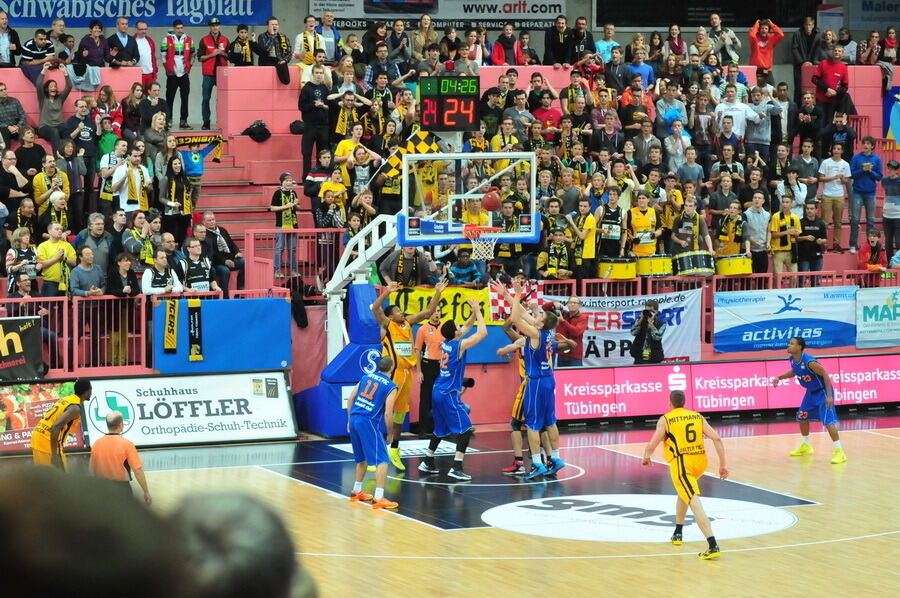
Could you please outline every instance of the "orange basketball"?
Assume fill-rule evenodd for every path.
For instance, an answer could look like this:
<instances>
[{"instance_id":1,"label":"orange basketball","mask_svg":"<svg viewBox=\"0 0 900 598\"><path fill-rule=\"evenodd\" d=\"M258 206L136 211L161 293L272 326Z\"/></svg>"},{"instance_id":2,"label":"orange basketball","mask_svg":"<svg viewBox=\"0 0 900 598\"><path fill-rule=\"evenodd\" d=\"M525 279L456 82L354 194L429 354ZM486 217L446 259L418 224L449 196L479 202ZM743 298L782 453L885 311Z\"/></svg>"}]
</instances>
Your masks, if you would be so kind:
<instances>
[{"instance_id":1,"label":"orange basketball","mask_svg":"<svg viewBox=\"0 0 900 598\"><path fill-rule=\"evenodd\" d=\"M500 209L501 202L499 193L494 188L483 195L482 200L482 207L488 211L495 211Z\"/></svg>"}]
</instances>

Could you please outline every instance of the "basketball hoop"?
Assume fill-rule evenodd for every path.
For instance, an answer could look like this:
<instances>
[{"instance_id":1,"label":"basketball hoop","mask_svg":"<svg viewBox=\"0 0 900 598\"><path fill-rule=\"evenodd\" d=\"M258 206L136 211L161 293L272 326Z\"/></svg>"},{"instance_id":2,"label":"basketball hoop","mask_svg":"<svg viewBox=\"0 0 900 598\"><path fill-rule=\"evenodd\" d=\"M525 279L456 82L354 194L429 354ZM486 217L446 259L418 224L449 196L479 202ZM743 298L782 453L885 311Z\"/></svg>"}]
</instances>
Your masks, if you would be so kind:
<instances>
[{"instance_id":1,"label":"basketball hoop","mask_svg":"<svg viewBox=\"0 0 900 598\"><path fill-rule=\"evenodd\" d=\"M477 260L489 260L493 259L495 245L499 237L496 233L503 230L499 227L491 227L466 224L463 231L464 237L472 242L472 259Z\"/></svg>"}]
</instances>

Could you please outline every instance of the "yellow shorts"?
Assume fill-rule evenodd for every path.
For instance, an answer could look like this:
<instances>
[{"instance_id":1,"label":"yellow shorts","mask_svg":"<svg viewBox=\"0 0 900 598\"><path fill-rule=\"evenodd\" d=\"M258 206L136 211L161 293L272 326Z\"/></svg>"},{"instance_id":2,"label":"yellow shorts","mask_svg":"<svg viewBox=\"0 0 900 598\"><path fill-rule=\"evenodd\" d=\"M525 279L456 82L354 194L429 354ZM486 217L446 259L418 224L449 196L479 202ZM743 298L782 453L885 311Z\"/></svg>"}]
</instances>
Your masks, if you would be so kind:
<instances>
[{"instance_id":1,"label":"yellow shorts","mask_svg":"<svg viewBox=\"0 0 900 598\"><path fill-rule=\"evenodd\" d=\"M512 419L522 422L524 419L523 409L524 405L523 400L526 383L526 379L523 378L517 390L512 407L512 411L511 415Z\"/></svg>"},{"instance_id":2,"label":"yellow shorts","mask_svg":"<svg viewBox=\"0 0 900 598\"><path fill-rule=\"evenodd\" d=\"M51 453L35 450L32 451L33 457L34 466L41 466L54 467ZM60 456L62 465L61 469L64 473L68 471L66 453L61 451Z\"/></svg>"},{"instance_id":3,"label":"yellow shorts","mask_svg":"<svg viewBox=\"0 0 900 598\"><path fill-rule=\"evenodd\" d=\"M670 473L674 487L679 497L684 503L689 503L693 496L701 494L697 480L704 474L707 466L707 458L705 454L694 455L691 454L687 455L680 455L670 462Z\"/></svg>"},{"instance_id":4,"label":"yellow shorts","mask_svg":"<svg viewBox=\"0 0 900 598\"><path fill-rule=\"evenodd\" d=\"M408 413L410 409L410 399L412 384L412 370L398 367L393 374L392 379L397 386L397 393L393 409L393 413Z\"/></svg>"}]
</instances>

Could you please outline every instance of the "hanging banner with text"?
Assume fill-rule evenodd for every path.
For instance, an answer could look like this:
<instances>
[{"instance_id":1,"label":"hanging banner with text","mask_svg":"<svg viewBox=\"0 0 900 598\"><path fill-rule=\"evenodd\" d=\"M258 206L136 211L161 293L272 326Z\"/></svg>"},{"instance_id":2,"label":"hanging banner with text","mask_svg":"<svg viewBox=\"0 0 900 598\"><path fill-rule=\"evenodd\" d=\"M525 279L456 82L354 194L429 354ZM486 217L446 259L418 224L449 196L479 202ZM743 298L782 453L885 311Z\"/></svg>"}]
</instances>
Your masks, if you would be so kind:
<instances>
[{"instance_id":1,"label":"hanging banner with text","mask_svg":"<svg viewBox=\"0 0 900 598\"><path fill-rule=\"evenodd\" d=\"M73 393L74 382L41 382L43 383L17 384L0 387L0 453L31 452L30 443L32 430L57 400ZM76 425L70 432L65 442L65 449L76 449L85 447L81 425Z\"/></svg>"},{"instance_id":2,"label":"hanging banner with text","mask_svg":"<svg viewBox=\"0 0 900 598\"><path fill-rule=\"evenodd\" d=\"M23 380L33 380L40 377L38 371L42 364L42 346L41 317L33 317L9 318L0 318L0 380L6 381Z\"/></svg>"},{"instance_id":3,"label":"hanging banner with text","mask_svg":"<svg viewBox=\"0 0 900 598\"><path fill-rule=\"evenodd\" d=\"M119 16L128 17L132 28L137 20L144 20L152 27L171 28L173 20L180 19L187 26L205 26L210 17L218 17L223 25L235 25L243 23L250 25L265 25L267 18L272 14L272 0L113 0L109 1L87 0L60 0L48 1L0 0L0 9L8 14L10 25L18 29L23 42L31 34L23 34L23 28L49 28L55 17L64 19L68 30L76 28L87 28L91 21L98 20L105 24L109 31Z\"/></svg>"},{"instance_id":4,"label":"hanging banner with text","mask_svg":"<svg viewBox=\"0 0 900 598\"><path fill-rule=\"evenodd\" d=\"M849 29L857 31L883 30L886 24L896 23L900 17L900 4L891 1L881 0L847 0L847 8L849 16Z\"/></svg>"},{"instance_id":5,"label":"hanging banner with text","mask_svg":"<svg viewBox=\"0 0 900 598\"><path fill-rule=\"evenodd\" d=\"M445 289L441 296L440 305L442 320L451 319L458 324L464 324L471 315L471 310L467 302L471 299L478 301L483 316L487 325L502 325L503 321L492 321L489 289L474 289L452 286ZM433 287L409 287L403 288L389 296L388 300L390 304L399 306L406 315L414 315L426 309L435 292Z\"/></svg>"},{"instance_id":6,"label":"hanging banner with text","mask_svg":"<svg viewBox=\"0 0 900 598\"><path fill-rule=\"evenodd\" d=\"M429 15L436 32L446 26L462 27L475 24L491 29L501 29L505 23L512 22L515 29L530 29L545 28L554 24L557 15L567 15L566 0L544 2L537 0L519 0L512 2L485 3L471 0L309 0L309 14L321 16L325 11L332 11L336 17L335 22L338 27L364 30L374 21L391 21L395 19L407 19L408 29L417 27L421 14ZM439 31L438 38L443 35Z\"/></svg>"},{"instance_id":7,"label":"hanging banner with text","mask_svg":"<svg viewBox=\"0 0 900 598\"><path fill-rule=\"evenodd\" d=\"M665 361L699 361L701 357L701 337L700 330L702 289L696 289L662 295L649 295L638 297L581 297L582 306L581 311L588 317L588 326L583 336L583 366L588 367L633 364L634 359L629 353L633 337L630 332L632 326L641 316L645 301L652 299L659 301L660 309L659 317L667 325L663 338ZM568 298L544 295L543 302L557 301L564 304Z\"/></svg>"},{"instance_id":8,"label":"hanging banner with text","mask_svg":"<svg viewBox=\"0 0 900 598\"><path fill-rule=\"evenodd\" d=\"M714 294L714 351L719 352L733 352L784 349L792 337L798 336L805 339L808 347L815 348L855 345L856 337L856 314L853 308L857 290L855 286L760 290L754 291L718 292Z\"/></svg>"},{"instance_id":9,"label":"hanging banner with text","mask_svg":"<svg viewBox=\"0 0 900 598\"><path fill-rule=\"evenodd\" d=\"M291 407L291 399L283 370L258 373L242 373L193 376L164 376L93 380L94 398L85 407L85 427L92 440L106 433L106 416L112 410L121 411L125 421L123 435L140 447L178 444L183 445L225 442L294 439L297 433Z\"/></svg>"},{"instance_id":10,"label":"hanging banner with text","mask_svg":"<svg viewBox=\"0 0 900 598\"><path fill-rule=\"evenodd\" d=\"M900 288L892 287L876 288L859 289L856 296L856 346L860 348L895 347L900 345Z\"/></svg>"}]
</instances>

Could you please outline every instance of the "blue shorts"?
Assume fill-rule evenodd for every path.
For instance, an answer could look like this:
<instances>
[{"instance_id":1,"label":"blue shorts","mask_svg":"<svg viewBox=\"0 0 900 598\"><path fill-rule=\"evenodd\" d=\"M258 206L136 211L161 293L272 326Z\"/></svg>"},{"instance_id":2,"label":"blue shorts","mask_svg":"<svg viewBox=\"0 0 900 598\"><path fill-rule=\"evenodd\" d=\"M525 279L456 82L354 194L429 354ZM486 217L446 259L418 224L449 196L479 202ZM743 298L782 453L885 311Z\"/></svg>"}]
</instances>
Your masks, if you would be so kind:
<instances>
[{"instance_id":1,"label":"blue shorts","mask_svg":"<svg viewBox=\"0 0 900 598\"><path fill-rule=\"evenodd\" d=\"M833 403L831 408L826 408L826 396L824 391L817 391L807 390L796 416L796 421L821 421L824 426L835 424L839 423Z\"/></svg>"},{"instance_id":2,"label":"blue shorts","mask_svg":"<svg viewBox=\"0 0 900 598\"><path fill-rule=\"evenodd\" d=\"M434 424L434 433L436 437L442 438L447 436L463 434L473 427L469 414L463 404L458 390L447 391L434 387L432 395L432 413Z\"/></svg>"},{"instance_id":3,"label":"blue shorts","mask_svg":"<svg viewBox=\"0 0 900 598\"><path fill-rule=\"evenodd\" d=\"M552 375L548 376L527 379L525 389L523 410L525 425L532 430L540 430L548 426L556 425L555 404L555 379Z\"/></svg>"},{"instance_id":4,"label":"blue shorts","mask_svg":"<svg viewBox=\"0 0 900 598\"><path fill-rule=\"evenodd\" d=\"M356 464L357 463L366 462L373 467L388 462L387 447L383 436L376 423L370 417L359 415L352 415L349 420L350 438Z\"/></svg>"}]
</instances>

